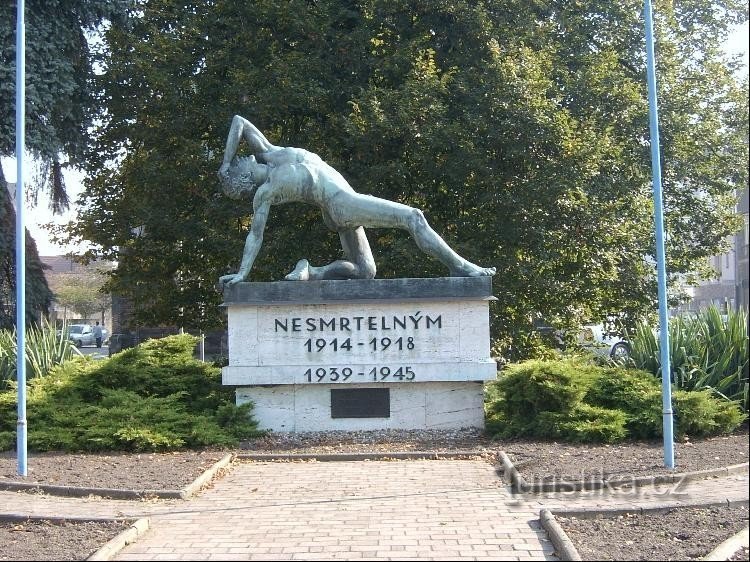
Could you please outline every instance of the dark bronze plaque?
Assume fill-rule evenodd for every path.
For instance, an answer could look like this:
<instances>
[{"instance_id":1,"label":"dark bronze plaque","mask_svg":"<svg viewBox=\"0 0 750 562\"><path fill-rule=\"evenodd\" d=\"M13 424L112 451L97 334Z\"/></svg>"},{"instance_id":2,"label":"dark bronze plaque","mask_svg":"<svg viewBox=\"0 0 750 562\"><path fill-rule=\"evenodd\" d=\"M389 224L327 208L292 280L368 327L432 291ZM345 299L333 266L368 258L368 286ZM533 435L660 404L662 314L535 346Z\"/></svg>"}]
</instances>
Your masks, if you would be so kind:
<instances>
[{"instance_id":1,"label":"dark bronze plaque","mask_svg":"<svg viewBox=\"0 0 750 562\"><path fill-rule=\"evenodd\" d=\"M388 388L366 388L364 389L331 389L331 418L390 418L390 396Z\"/></svg>"}]
</instances>

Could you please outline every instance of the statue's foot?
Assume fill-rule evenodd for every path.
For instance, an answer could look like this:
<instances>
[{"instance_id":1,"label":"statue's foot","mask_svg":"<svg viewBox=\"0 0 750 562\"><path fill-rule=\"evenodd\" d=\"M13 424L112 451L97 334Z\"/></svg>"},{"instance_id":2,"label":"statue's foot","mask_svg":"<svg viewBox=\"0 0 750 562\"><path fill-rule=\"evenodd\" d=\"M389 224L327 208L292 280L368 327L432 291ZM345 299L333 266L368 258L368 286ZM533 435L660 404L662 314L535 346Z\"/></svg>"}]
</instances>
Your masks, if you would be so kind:
<instances>
[{"instance_id":1,"label":"statue's foot","mask_svg":"<svg viewBox=\"0 0 750 562\"><path fill-rule=\"evenodd\" d=\"M245 280L245 276L244 276L239 273L235 274L231 274L225 275L220 277L218 286L219 292L223 291L226 287L230 287Z\"/></svg>"},{"instance_id":2,"label":"statue's foot","mask_svg":"<svg viewBox=\"0 0 750 562\"><path fill-rule=\"evenodd\" d=\"M496 274L496 267L485 268L475 265L469 262L465 262L461 267L451 271L451 276L458 277L469 277L492 276Z\"/></svg>"},{"instance_id":3,"label":"statue's foot","mask_svg":"<svg viewBox=\"0 0 750 562\"><path fill-rule=\"evenodd\" d=\"M300 259L292 272L285 276L285 280L291 280L296 281L300 280L304 281L309 280L309 274L310 276L309 267L309 262L305 259Z\"/></svg>"}]
</instances>

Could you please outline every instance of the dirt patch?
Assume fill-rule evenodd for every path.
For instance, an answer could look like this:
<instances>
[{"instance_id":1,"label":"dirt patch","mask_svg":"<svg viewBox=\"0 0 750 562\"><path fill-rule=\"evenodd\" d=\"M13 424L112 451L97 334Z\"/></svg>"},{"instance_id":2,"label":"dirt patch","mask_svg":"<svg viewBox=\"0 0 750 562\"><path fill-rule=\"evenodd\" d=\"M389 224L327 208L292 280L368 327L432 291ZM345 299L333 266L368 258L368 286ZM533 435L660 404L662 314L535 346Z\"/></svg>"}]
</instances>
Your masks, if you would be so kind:
<instances>
[{"instance_id":1,"label":"dirt patch","mask_svg":"<svg viewBox=\"0 0 750 562\"><path fill-rule=\"evenodd\" d=\"M0 560L84 560L118 534L130 526L130 522L73 522L53 523L46 521L30 521L16 522L0 521Z\"/></svg>"},{"instance_id":2,"label":"dirt patch","mask_svg":"<svg viewBox=\"0 0 750 562\"><path fill-rule=\"evenodd\" d=\"M687 439L674 445L675 466L674 471L665 467L663 441L632 442L609 445L574 445L549 442L505 442L500 446L508 455L527 483L558 481L575 481L597 479L605 480L697 471L723 467L748 462L750 447L747 425L732 435L692 440Z\"/></svg>"},{"instance_id":3,"label":"dirt patch","mask_svg":"<svg viewBox=\"0 0 750 562\"><path fill-rule=\"evenodd\" d=\"M321 432L301 434L277 433L244 442L239 453L370 453L402 451L421 451L438 452L469 450L490 455L505 450L528 483L557 479L572 480L644 476L674 472L664 467L663 442L630 442L613 445L574 445L554 442L509 440L499 441L489 439L476 429L445 431L401 431ZM24 478L18 476L15 452L0 452L0 481L137 490L150 489L182 489L229 452L225 450L205 450L138 454L116 453L97 454L29 453L27 461L28 475ZM748 462L749 450L748 428L745 424L742 429L729 436L690 440L675 444L675 472L703 470Z\"/></svg>"},{"instance_id":4,"label":"dirt patch","mask_svg":"<svg viewBox=\"0 0 750 562\"><path fill-rule=\"evenodd\" d=\"M560 517L556 518L584 560L684 560L699 559L707 555L722 542L740 531L748 524L748 506L737 507L682 508L651 514L635 514L593 519L584 519Z\"/></svg>"},{"instance_id":5,"label":"dirt patch","mask_svg":"<svg viewBox=\"0 0 750 562\"><path fill-rule=\"evenodd\" d=\"M53 453L29 453L27 457L27 477L19 477L15 452L0 452L0 482L17 482L52 485L131 490L178 490L191 483L206 470L225 455L227 451L208 450L204 451L185 451L166 453L129 454L125 453L85 454Z\"/></svg>"}]
</instances>

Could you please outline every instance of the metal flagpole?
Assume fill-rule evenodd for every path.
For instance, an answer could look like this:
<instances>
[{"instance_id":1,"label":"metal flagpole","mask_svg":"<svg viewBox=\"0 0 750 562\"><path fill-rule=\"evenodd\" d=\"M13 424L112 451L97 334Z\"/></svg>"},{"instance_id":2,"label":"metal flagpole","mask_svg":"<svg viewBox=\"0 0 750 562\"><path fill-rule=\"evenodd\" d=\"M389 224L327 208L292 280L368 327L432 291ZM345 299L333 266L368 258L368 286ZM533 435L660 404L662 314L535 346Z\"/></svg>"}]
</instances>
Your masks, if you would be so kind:
<instances>
[{"instance_id":1,"label":"metal flagpole","mask_svg":"<svg viewBox=\"0 0 750 562\"><path fill-rule=\"evenodd\" d=\"M16 315L18 407L17 442L18 473L22 476L27 476L27 427L26 414L25 325L26 310L25 293L25 278L26 260L25 256L24 189L25 118L25 0L17 0L16 67L16 157L17 165L16 188Z\"/></svg>"},{"instance_id":2,"label":"metal flagpole","mask_svg":"<svg viewBox=\"0 0 750 562\"><path fill-rule=\"evenodd\" d=\"M661 369L662 385L663 425L664 461L666 468L674 468L673 417L671 394L671 368L670 364L667 304L667 290L665 260L664 230L658 121L656 82L654 56L653 23L651 0L645 0L646 47L647 53L647 73L650 125L650 132L655 223L657 264L658 297L659 303Z\"/></svg>"}]
</instances>

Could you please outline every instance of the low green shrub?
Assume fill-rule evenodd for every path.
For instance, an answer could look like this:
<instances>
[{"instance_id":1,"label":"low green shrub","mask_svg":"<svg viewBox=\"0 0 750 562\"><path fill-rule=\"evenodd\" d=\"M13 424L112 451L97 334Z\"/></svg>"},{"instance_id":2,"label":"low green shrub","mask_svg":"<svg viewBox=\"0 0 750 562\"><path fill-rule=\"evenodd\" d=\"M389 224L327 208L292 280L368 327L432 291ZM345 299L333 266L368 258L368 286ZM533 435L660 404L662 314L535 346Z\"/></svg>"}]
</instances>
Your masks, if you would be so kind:
<instances>
[{"instance_id":1,"label":"low green shrub","mask_svg":"<svg viewBox=\"0 0 750 562\"><path fill-rule=\"evenodd\" d=\"M659 437L663 432L661 382L650 373L621 367L602 367L578 358L556 361L530 361L512 366L501 379L488 385L486 406L486 431L497 437L532 437L546 439L560 439L576 442L615 442L626 438L647 439ZM736 401L730 401L709 391L673 391L673 408L675 412L675 435L705 436L731 432L747 418Z\"/></svg>"},{"instance_id":2,"label":"low green shrub","mask_svg":"<svg viewBox=\"0 0 750 562\"><path fill-rule=\"evenodd\" d=\"M16 436L14 433L7 431L0 431L0 451L9 450L13 448L15 444Z\"/></svg>"},{"instance_id":3,"label":"low green shrub","mask_svg":"<svg viewBox=\"0 0 750 562\"><path fill-rule=\"evenodd\" d=\"M582 403L576 405L573 409L565 413L553 412L542 412L539 416L538 424L539 432L542 436L558 438L572 442L601 442L610 443L622 440L627 436L626 421L626 414L620 410L602 408Z\"/></svg>"},{"instance_id":4,"label":"low green shrub","mask_svg":"<svg viewBox=\"0 0 750 562\"><path fill-rule=\"evenodd\" d=\"M647 439L659 435L662 430L662 403L660 382L652 375L644 371L605 367L589 388L585 397L586 402L600 407L619 410L625 413L627 436L638 439Z\"/></svg>"},{"instance_id":5,"label":"low green shrub","mask_svg":"<svg viewBox=\"0 0 750 562\"><path fill-rule=\"evenodd\" d=\"M86 451L105 450L159 451L210 446L236 446L239 440L260 434L251 415L252 405L234 406L233 390L221 385L220 369L193 359L192 354L198 338L185 334L149 341L99 362L84 358L69 362L54 370L46 377L29 381L27 396L28 442L30 448L40 451L48 450ZM0 393L0 448L9 448L15 440L15 390ZM11 433L10 444L3 436Z\"/></svg>"},{"instance_id":6,"label":"low green shrub","mask_svg":"<svg viewBox=\"0 0 750 562\"><path fill-rule=\"evenodd\" d=\"M498 390L504 397L504 412L509 417L533 416L543 411L566 412L574 408L581 400L586 391L589 378L595 374L595 367L576 360L545 361L539 360L532 360L509 367L506 375L501 378L497 384Z\"/></svg>"},{"instance_id":7,"label":"low green shrub","mask_svg":"<svg viewBox=\"0 0 750 562\"><path fill-rule=\"evenodd\" d=\"M739 426L748 417L741 410L737 402L718 398L710 390L690 391L677 390L672 393L672 403L674 415L674 433L679 436L687 435L699 437L727 433Z\"/></svg>"},{"instance_id":8,"label":"low green shrub","mask_svg":"<svg viewBox=\"0 0 750 562\"><path fill-rule=\"evenodd\" d=\"M590 383L589 379L594 376L596 367L578 359L568 359L555 361L533 360L514 365L508 368L506 374L497 382L489 385L488 394L498 397L486 405L488 431L507 437L534 437L551 436L549 426L540 426L544 419L543 414L552 413L565 415L579 407Z\"/></svg>"}]
</instances>

